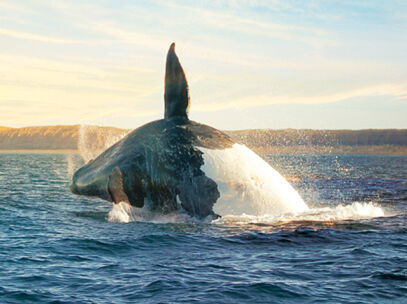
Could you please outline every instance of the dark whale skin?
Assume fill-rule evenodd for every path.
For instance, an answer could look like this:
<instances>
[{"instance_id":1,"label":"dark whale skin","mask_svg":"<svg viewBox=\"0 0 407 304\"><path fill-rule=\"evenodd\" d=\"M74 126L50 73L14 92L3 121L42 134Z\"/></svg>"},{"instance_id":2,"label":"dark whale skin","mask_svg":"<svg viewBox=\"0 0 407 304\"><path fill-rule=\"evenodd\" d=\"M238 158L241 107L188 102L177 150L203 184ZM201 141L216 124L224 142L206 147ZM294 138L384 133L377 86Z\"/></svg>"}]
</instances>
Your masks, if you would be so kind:
<instances>
[{"instance_id":1,"label":"dark whale skin","mask_svg":"<svg viewBox=\"0 0 407 304\"><path fill-rule=\"evenodd\" d=\"M231 147L234 143L227 135L211 127L191 121L188 117L190 105L189 88L184 71L175 52L175 44L172 43L167 55L165 82L164 102L165 108L164 119L151 122L135 130L90 162L74 173L70 189L73 193L81 195L94 196L117 203L126 202L141 209L146 204L150 210L162 213L168 213L182 208L191 215L198 217L216 216L212 208L220 195L216 182L205 175L201 168L204 163L203 154L198 147L213 149L223 149Z\"/></svg>"},{"instance_id":2,"label":"dark whale skin","mask_svg":"<svg viewBox=\"0 0 407 304\"><path fill-rule=\"evenodd\" d=\"M220 131L206 125L200 124L183 117L174 117L169 119L164 119L151 122L136 129L96 158L75 172L71 185L71 191L76 194L99 197L103 199L117 203L123 201L140 208L147 202L150 209L164 214L180 209L180 206L191 215L202 218L210 215L215 216L212 207L220 196L216 182L211 179L200 169L204 162L199 147L214 149L223 149L231 147L234 143L230 137Z\"/></svg>"}]
</instances>

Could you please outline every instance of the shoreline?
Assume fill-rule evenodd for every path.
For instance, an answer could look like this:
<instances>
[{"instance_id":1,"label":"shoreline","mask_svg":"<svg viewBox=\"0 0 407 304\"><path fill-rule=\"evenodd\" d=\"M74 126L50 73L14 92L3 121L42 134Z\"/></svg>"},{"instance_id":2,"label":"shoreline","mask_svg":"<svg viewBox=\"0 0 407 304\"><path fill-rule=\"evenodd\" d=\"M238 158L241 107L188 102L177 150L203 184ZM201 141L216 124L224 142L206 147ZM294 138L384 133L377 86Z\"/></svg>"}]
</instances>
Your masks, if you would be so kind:
<instances>
[{"instance_id":1,"label":"shoreline","mask_svg":"<svg viewBox=\"0 0 407 304\"><path fill-rule=\"evenodd\" d=\"M321 146L299 145L293 146L279 146L257 147L248 147L258 154L262 155L271 154L354 154L398 155L407 155L407 146L385 145L377 146L373 145L369 146ZM4 154L8 153L19 154L78 154L80 153L78 149L0 149L0 153Z\"/></svg>"},{"instance_id":2,"label":"shoreline","mask_svg":"<svg viewBox=\"0 0 407 304\"><path fill-rule=\"evenodd\" d=\"M382 155L407 155L407 146L391 145L376 145L354 146L347 146L343 145L335 146L323 146L301 145L296 145L294 146L282 146L254 147L248 147L258 154L349 154Z\"/></svg>"},{"instance_id":3,"label":"shoreline","mask_svg":"<svg viewBox=\"0 0 407 304\"><path fill-rule=\"evenodd\" d=\"M19 154L17 153L24 154L75 154L79 153L79 150L73 149L0 149L0 153L5 154L9 153L12 154Z\"/></svg>"}]
</instances>

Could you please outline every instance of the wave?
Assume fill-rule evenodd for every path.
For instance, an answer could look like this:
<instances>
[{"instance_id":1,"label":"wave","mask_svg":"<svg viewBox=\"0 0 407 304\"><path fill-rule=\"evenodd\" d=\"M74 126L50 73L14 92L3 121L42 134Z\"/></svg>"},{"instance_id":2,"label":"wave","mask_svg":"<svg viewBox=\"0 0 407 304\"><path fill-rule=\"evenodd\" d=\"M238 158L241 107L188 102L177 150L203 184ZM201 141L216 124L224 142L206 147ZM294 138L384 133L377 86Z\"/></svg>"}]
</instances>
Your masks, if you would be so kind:
<instances>
[{"instance_id":1,"label":"wave","mask_svg":"<svg viewBox=\"0 0 407 304\"><path fill-rule=\"evenodd\" d=\"M200 220L190 216L182 210L165 215L151 212L147 204L142 208L135 208L124 202L114 204L107 217L107 221L125 223L139 221L157 223L207 223L211 222L217 224L266 224L275 225L298 221L327 222L335 222L349 220L361 220L392 215L385 212L380 205L370 202L355 202L349 205L341 205L318 208L309 208L295 189L288 183L287 179L282 176L264 160L244 145L236 144L232 148L223 150L212 150L198 147L203 152L204 164L201 169L209 176L217 181L221 197L214 207L214 211L223 217L214 220L210 217ZM82 159L86 162L97 156L107 148L125 136L129 131L117 131L113 133L108 130L91 126L82 125L79 131L79 137L78 146ZM67 171L70 176L78 165L70 155L67 159Z\"/></svg>"},{"instance_id":2,"label":"wave","mask_svg":"<svg viewBox=\"0 0 407 304\"><path fill-rule=\"evenodd\" d=\"M111 222L118 222L122 223L137 222L168 223L208 223L230 225L262 224L273 225L285 224L291 222L299 222L303 221L312 222L337 222L349 220L365 220L379 217L392 216L395 214L386 211L379 205L373 202L357 202L347 205L339 205L332 207L314 208L307 211L292 213L288 213L277 215L268 214L260 215L249 215L244 213L240 215L225 215L218 219L214 219L209 217L202 220L189 216L186 212L181 211L163 215L149 211L148 208L135 208L124 202L117 204L113 204L113 207L108 214L107 220Z\"/></svg>"},{"instance_id":3,"label":"wave","mask_svg":"<svg viewBox=\"0 0 407 304\"><path fill-rule=\"evenodd\" d=\"M149 210L148 206L141 208L133 207L125 202L121 202L113 205L112 209L109 212L107 216L107 220L111 222L127 223L132 222L140 222L163 223L208 223L214 218L210 217L201 220L197 218L192 217L185 212L181 210L167 214L163 214Z\"/></svg>"},{"instance_id":4,"label":"wave","mask_svg":"<svg viewBox=\"0 0 407 304\"><path fill-rule=\"evenodd\" d=\"M223 224L283 224L299 221L322 222L336 222L348 220L362 220L393 215L385 211L381 206L371 202L355 202L346 206L341 204L333 207L314 208L304 212L296 213L288 213L276 216L268 214L256 216L244 214L238 216L232 215L227 215L213 222Z\"/></svg>"}]
</instances>

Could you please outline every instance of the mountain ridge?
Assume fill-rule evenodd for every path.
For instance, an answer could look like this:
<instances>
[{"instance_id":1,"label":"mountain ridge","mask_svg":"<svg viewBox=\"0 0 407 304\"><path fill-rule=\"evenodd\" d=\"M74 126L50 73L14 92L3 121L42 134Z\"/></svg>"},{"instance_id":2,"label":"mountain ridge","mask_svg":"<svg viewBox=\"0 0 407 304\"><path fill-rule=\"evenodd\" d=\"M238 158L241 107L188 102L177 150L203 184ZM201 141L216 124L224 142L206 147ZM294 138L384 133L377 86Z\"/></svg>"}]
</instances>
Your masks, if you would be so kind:
<instances>
[{"instance_id":1,"label":"mountain ridge","mask_svg":"<svg viewBox=\"0 0 407 304\"><path fill-rule=\"evenodd\" d=\"M363 153L398 154L407 154L407 129L386 129L336 130L294 129L248 129L244 130L224 131L237 142L244 144L259 153L333 153L338 150L344 153ZM86 125L58 125L54 126L39 126L16 128L0 126L0 150L78 150L85 144L93 149L105 148L108 142L109 146L132 130L113 127Z\"/></svg>"}]
</instances>

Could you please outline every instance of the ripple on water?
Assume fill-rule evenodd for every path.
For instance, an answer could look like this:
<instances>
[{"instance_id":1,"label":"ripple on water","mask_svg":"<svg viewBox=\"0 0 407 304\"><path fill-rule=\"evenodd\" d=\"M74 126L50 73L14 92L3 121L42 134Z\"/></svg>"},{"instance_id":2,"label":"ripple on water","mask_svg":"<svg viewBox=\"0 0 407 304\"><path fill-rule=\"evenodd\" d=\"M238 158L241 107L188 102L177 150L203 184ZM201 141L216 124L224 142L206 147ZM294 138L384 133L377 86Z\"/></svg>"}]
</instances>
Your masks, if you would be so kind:
<instances>
[{"instance_id":1,"label":"ripple on water","mask_svg":"<svg viewBox=\"0 0 407 304\"><path fill-rule=\"evenodd\" d=\"M69 191L68 158L64 155L30 155L0 154L0 303L241 303L355 303L407 303L407 243L406 158L374 156L367 157L347 156L270 156L273 165L285 176L292 176L292 183L302 196L315 207L305 214L284 214L277 218L244 216L226 217L214 222L184 221L182 217L157 219L153 222L136 221L125 223L107 221L111 206L102 201L74 196Z\"/></svg>"}]
</instances>

